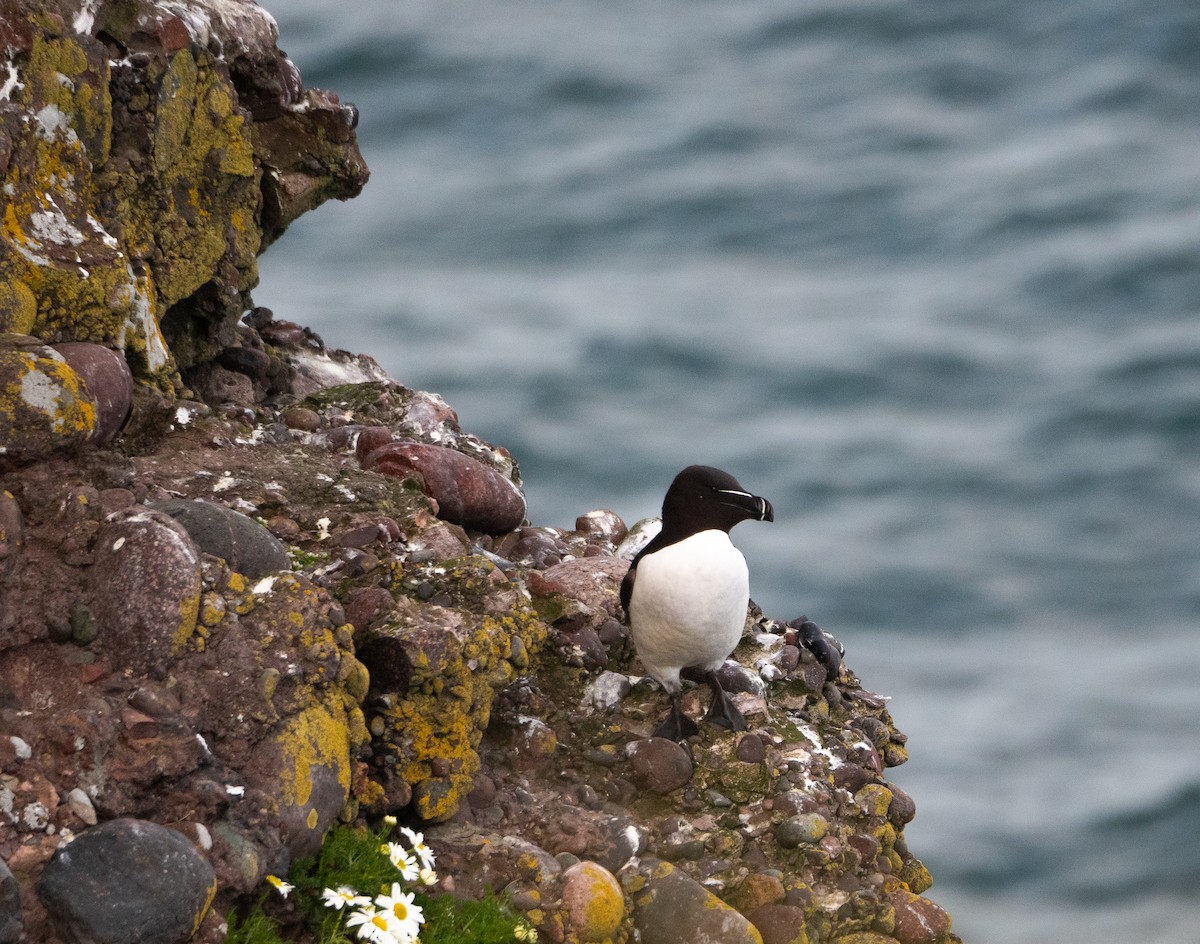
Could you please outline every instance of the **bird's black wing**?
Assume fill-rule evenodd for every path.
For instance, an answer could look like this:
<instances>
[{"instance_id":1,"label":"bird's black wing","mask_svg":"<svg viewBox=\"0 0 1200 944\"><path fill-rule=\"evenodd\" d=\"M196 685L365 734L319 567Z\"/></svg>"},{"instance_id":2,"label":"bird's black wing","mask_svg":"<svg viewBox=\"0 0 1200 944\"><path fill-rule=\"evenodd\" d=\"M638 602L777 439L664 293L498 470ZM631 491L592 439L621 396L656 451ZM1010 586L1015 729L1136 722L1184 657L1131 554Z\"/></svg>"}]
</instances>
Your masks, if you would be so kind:
<instances>
[{"instance_id":1,"label":"bird's black wing","mask_svg":"<svg viewBox=\"0 0 1200 944\"><path fill-rule=\"evenodd\" d=\"M633 588L636 577L636 563L633 563L622 580L620 588L620 599L625 615L625 621L629 623L629 611Z\"/></svg>"},{"instance_id":2,"label":"bird's black wing","mask_svg":"<svg viewBox=\"0 0 1200 944\"><path fill-rule=\"evenodd\" d=\"M627 572L622 581L620 589L620 600L625 613L627 623L629 619L629 612L633 589L636 578L636 572L639 562L646 554L651 553L667 545L668 541L663 539L663 534L660 532L634 557Z\"/></svg>"}]
</instances>

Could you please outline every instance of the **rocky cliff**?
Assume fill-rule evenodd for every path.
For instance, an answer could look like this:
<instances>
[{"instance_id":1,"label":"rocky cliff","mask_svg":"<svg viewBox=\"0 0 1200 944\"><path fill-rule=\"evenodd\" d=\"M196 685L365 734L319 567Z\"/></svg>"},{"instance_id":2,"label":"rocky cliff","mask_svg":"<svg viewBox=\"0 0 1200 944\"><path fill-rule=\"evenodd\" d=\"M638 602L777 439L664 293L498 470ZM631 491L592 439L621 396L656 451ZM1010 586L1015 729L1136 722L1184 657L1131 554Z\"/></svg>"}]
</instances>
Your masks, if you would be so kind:
<instances>
[{"instance_id":1,"label":"rocky cliff","mask_svg":"<svg viewBox=\"0 0 1200 944\"><path fill-rule=\"evenodd\" d=\"M306 209L359 192L368 176L354 141L355 110L331 93L305 87L300 70L278 48L274 20L250 0L0 0L0 604L0 942L131 940L147 926L164 941L223 940L225 912L319 847L330 826L395 815L422 828L439 857L440 889L465 896L503 890L547 941L589 941L916 944L953 941L948 916L923 894L932 879L903 841L915 805L885 774L907 756L883 699L868 691L805 624L749 613L745 638L723 675L753 729L741 735L710 729L683 746L649 737L665 702L639 675L616 592L634 546L619 515L584 507L572 532L528 524L517 461L461 429L453 410L436 395L404 388L366 357L328 351L311 331L252 306L257 254Z\"/></svg>"}]
</instances>

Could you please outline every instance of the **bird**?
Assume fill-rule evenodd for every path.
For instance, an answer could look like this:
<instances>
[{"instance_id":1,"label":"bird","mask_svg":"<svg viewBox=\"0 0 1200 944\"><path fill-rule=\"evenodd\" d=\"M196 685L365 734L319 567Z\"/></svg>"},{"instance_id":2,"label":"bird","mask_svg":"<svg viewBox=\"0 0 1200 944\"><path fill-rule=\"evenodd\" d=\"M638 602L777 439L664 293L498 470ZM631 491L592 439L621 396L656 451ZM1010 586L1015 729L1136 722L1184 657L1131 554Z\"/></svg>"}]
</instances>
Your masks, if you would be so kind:
<instances>
[{"instance_id":1,"label":"bird","mask_svg":"<svg viewBox=\"0 0 1200 944\"><path fill-rule=\"evenodd\" d=\"M692 465L677 473L663 500L661 531L634 557L621 585L620 595L637 653L648 674L668 691L672 711L653 736L681 742L700 730L682 711L680 671L695 666L704 671L714 697L705 720L735 731L747 730L746 722L720 685L716 673L737 644L743 631L749 599L748 569L743 554L730 542L729 531L742 520L775 521L771 502L744 489L731 474L709 466Z\"/></svg>"}]
</instances>

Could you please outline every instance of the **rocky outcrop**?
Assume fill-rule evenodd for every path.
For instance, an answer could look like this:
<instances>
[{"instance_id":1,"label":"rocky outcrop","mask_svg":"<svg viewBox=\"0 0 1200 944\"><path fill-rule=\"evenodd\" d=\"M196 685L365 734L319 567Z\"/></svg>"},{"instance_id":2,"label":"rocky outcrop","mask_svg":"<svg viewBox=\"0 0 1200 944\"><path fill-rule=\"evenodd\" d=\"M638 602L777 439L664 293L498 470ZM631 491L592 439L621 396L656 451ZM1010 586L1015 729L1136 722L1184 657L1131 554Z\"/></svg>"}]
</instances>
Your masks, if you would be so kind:
<instances>
[{"instance_id":1,"label":"rocky outcrop","mask_svg":"<svg viewBox=\"0 0 1200 944\"><path fill-rule=\"evenodd\" d=\"M327 350L313 332L251 305L256 254L305 209L357 192L367 177L354 145L354 110L304 82L277 46L272 19L250 0L0 0L0 171L8 197L0 237L0 635L0 941L132 940L152 925L172 940L221 941L224 913L319 847L330 826L396 815L424 829L439 858L440 889L469 895L503 891L547 942L709 941L940 944L954 940L947 915L924 894L932 880L903 838L916 806L886 775L908 755L883 699L866 689L812 622L749 613L744 641L720 675L752 728L740 735L710 728L684 746L651 738L665 702L642 675L622 620L618 586L645 525L629 528L614 511L584 509L570 531L528 524L519 467L511 454L463 431L444 400L399 384L367 357Z\"/></svg>"},{"instance_id":2,"label":"rocky outcrop","mask_svg":"<svg viewBox=\"0 0 1200 944\"><path fill-rule=\"evenodd\" d=\"M328 92L305 88L299 71L277 47L277 29L271 15L250 0L196 0L184 3L89 0L5 0L0 6L0 172L6 197L0 239L0 331L34 336L46 342L90 341L124 353L140 374L165 384L176 368L194 368L228 346L257 279L256 257L296 216L331 197L348 198L360 192L368 174L354 143L355 111Z\"/></svg>"}]
</instances>

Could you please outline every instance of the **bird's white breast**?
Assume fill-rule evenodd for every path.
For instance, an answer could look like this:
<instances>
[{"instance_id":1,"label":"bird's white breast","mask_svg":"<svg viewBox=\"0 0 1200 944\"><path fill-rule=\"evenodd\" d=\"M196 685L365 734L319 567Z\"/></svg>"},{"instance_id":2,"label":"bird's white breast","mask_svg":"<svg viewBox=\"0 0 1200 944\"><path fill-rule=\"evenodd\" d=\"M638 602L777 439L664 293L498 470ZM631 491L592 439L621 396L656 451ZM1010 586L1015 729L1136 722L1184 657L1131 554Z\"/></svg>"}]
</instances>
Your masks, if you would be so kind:
<instances>
[{"instance_id":1,"label":"bird's white breast","mask_svg":"<svg viewBox=\"0 0 1200 944\"><path fill-rule=\"evenodd\" d=\"M648 672L671 690L677 689L680 669L689 665L717 668L736 646L743 628L749 596L746 560L722 530L706 530L643 557L638 564L630 605L631 631L640 657Z\"/></svg>"}]
</instances>

